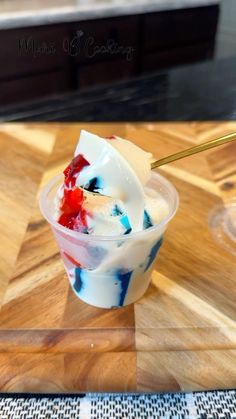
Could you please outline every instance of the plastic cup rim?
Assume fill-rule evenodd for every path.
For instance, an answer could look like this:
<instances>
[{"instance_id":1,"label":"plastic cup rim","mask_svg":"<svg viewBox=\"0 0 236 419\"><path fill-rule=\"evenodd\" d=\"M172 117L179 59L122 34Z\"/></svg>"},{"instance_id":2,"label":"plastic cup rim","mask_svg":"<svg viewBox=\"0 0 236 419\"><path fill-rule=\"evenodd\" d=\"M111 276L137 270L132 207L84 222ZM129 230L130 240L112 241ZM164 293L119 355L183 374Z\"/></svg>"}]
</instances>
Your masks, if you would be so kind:
<instances>
[{"instance_id":1,"label":"plastic cup rim","mask_svg":"<svg viewBox=\"0 0 236 419\"><path fill-rule=\"evenodd\" d=\"M88 235L77 231L71 230L65 227L60 224L47 212L46 203L47 196L51 189L58 180L64 176L61 174L54 176L43 188L40 192L39 197L39 202L40 210L42 214L52 227L71 237L78 240L79 239L87 241L116 241L120 240L124 241L142 237L150 235L154 231L160 229L166 225L173 218L176 213L179 206L179 196L177 191L173 184L163 176L156 172L152 172L152 177L158 178L167 189L172 193L173 197L173 201L172 210L170 210L168 216L164 218L161 222L147 229L136 232L131 233L127 235L115 235L111 236L99 235Z\"/></svg>"}]
</instances>

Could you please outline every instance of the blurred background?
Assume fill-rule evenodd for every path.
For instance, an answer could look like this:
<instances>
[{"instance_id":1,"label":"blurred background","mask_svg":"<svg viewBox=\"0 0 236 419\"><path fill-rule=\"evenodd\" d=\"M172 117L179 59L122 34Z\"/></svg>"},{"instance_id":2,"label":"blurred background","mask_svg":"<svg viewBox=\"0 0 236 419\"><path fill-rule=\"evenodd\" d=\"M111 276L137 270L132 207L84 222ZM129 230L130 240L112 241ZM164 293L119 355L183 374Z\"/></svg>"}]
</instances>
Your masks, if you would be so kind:
<instances>
[{"instance_id":1,"label":"blurred background","mask_svg":"<svg viewBox=\"0 0 236 419\"><path fill-rule=\"evenodd\" d=\"M18 120L51 121L129 121L235 119L236 113L236 0L132 0L128 2L121 0L21 0L0 0L0 121Z\"/></svg>"}]
</instances>

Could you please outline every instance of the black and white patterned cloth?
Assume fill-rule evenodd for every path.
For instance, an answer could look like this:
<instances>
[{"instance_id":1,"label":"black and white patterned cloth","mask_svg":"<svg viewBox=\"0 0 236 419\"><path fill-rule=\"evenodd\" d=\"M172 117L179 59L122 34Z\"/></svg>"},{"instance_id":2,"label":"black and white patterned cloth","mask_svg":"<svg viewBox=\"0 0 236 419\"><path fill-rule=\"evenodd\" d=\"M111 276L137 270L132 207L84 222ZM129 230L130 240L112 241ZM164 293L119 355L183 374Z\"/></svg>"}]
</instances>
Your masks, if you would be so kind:
<instances>
[{"instance_id":1,"label":"black and white patterned cloth","mask_svg":"<svg viewBox=\"0 0 236 419\"><path fill-rule=\"evenodd\" d=\"M138 394L93 394L64 396L58 395L53 396L5 395L0 395L0 419L114 419L163 419L196 419L236 419L236 390L230 390L228 391L219 391L188 393Z\"/></svg>"}]
</instances>

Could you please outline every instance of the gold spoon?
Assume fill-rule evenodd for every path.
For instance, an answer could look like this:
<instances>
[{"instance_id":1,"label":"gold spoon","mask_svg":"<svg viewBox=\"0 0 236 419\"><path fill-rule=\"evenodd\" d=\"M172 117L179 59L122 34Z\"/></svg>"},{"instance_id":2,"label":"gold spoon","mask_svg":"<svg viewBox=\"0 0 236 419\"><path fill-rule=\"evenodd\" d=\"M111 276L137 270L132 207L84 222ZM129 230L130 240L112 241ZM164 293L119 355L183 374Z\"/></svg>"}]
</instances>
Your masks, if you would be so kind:
<instances>
[{"instance_id":1,"label":"gold spoon","mask_svg":"<svg viewBox=\"0 0 236 419\"><path fill-rule=\"evenodd\" d=\"M236 133L232 133L218 138L189 148L177 153L168 156L160 159L152 163L151 164L151 169L154 169L165 164L175 161L194 154L207 150L211 148L219 146L225 143L230 142L236 140Z\"/></svg>"},{"instance_id":2,"label":"gold spoon","mask_svg":"<svg viewBox=\"0 0 236 419\"><path fill-rule=\"evenodd\" d=\"M166 157L162 158L151 163L151 169L154 169L168 163L178 160L197 153L207 150L211 148L219 146L225 143L227 143L236 140L236 132L235 132L218 138L189 148L177 153L175 153ZM104 196L101 192L89 191L81 186L80 185L80 189L86 190L86 192L90 194Z\"/></svg>"}]
</instances>

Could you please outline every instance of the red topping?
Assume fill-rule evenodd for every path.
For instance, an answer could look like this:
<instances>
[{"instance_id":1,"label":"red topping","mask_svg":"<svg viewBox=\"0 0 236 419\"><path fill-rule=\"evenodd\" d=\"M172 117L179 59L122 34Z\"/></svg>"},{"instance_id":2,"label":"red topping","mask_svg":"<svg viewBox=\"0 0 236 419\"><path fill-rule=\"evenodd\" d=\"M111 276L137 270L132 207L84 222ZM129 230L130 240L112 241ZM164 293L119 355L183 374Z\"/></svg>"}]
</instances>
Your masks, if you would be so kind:
<instances>
[{"instance_id":1,"label":"red topping","mask_svg":"<svg viewBox=\"0 0 236 419\"><path fill-rule=\"evenodd\" d=\"M84 200L84 195L82 190L78 188L74 188L76 189L64 189L64 196L62 201L61 210L62 210L64 214L75 214L79 212L81 210L82 204Z\"/></svg>"},{"instance_id":2,"label":"red topping","mask_svg":"<svg viewBox=\"0 0 236 419\"><path fill-rule=\"evenodd\" d=\"M59 218L58 222L64 226L70 229L80 231L84 231L88 227L86 218L87 212L82 206L85 199L84 196L83 191L77 188L73 189L64 189L64 196L62 200L62 204L60 209L61 209L63 213Z\"/></svg>"},{"instance_id":3,"label":"red topping","mask_svg":"<svg viewBox=\"0 0 236 419\"><path fill-rule=\"evenodd\" d=\"M75 221L75 217L73 215L67 214L63 214L59 217L58 222L59 224L63 225L63 226L73 230L74 223Z\"/></svg>"},{"instance_id":4,"label":"red topping","mask_svg":"<svg viewBox=\"0 0 236 419\"><path fill-rule=\"evenodd\" d=\"M111 140L116 139L116 136L113 135L105 137L107 139Z\"/></svg>"},{"instance_id":5,"label":"red topping","mask_svg":"<svg viewBox=\"0 0 236 419\"><path fill-rule=\"evenodd\" d=\"M83 191L75 186L76 181L76 177L78 174L84 167L89 165L89 162L82 156L84 155L78 154L66 168L64 171L65 178L64 185L64 194L60 208L62 212L61 216L59 218L58 222L62 225L70 229L84 232L88 227L86 218L87 212L83 207L84 200L85 200Z\"/></svg>"},{"instance_id":6,"label":"red topping","mask_svg":"<svg viewBox=\"0 0 236 419\"><path fill-rule=\"evenodd\" d=\"M72 262L75 266L80 267L81 267L81 264L76 260L68 254L65 252L64 251L65 256L70 260L71 264Z\"/></svg>"},{"instance_id":7,"label":"red topping","mask_svg":"<svg viewBox=\"0 0 236 419\"><path fill-rule=\"evenodd\" d=\"M82 154L80 154L76 156L66 168L63 173L64 173L65 177L65 185L68 187L72 186L71 187L75 186L76 176L84 167L89 165L90 163L86 160Z\"/></svg>"}]
</instances>

